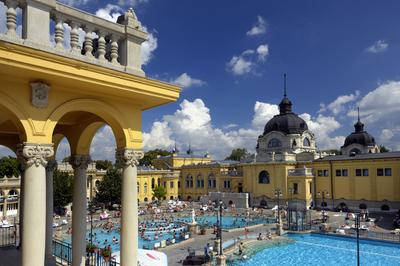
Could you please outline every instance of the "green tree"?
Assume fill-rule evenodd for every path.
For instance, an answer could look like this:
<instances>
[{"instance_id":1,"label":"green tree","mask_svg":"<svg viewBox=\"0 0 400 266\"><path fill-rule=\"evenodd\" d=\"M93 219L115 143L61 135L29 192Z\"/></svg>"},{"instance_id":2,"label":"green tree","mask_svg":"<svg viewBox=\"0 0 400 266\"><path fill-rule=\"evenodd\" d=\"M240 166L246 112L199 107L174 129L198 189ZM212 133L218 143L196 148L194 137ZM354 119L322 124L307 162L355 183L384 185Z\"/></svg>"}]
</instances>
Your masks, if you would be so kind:
<instances>
[{"instance_id":1,"label":"green tree","mask_svg":"<svg viewBox=\"0 0 400 266\"><path fill-rule=\"evenodd\" d=\"M54 208L57 212L61 209L68 205L68 204L72 202L73 186L73 177L68 174L68 173L56 170L54 171L53 180L53 184Z\"/></svg>"},{"instance_id":2,"label":"green tree","mask_svg":"<svg viewBox=\"0 0 400 266\"><path fill-rule=\"evenodd\" d=\"M98 186L98 192L96 193L95 200L97 202L102 203L109 207L110 207L114 204L121 204L121 194L122 178L120 170L113 167L108 169L104 177L100 182ZM136 189L135 187L131 189Z\"/></svg>"},{"instance_id":3,"label":"green tree","mask_svg":"<svg viewBox=\"0 0 400 266\"><path fill-rule=\"evenodd\" d=\"M0 178L3 178L4 176L9 177L14 177L12 176L18 177L20 174L20 172L18 168L18 163L16 158L9 156L5 157L2 157L0 160Z\"/></svg>"},{"instance_id":4,"label":"green tree","mask_svg":"<svg viewBox=\"0 0 400 266\"><path fill-rule=\"evenodd\" d=\"M153 196L159 200L163 200L167 193L165 188L162 186L156 186L153 190Z\"/></svg>"},{"instance_id":5,"label":"green tree","mask_svg":"<svg viewBox=\"0 0 400 266\"><path fill-rule=\"evenodd\" d=\"M170 152L166 150L158 149L154 149L156 150L152 150L148 151L145 153L143 158L139 160L140 165L145 166L153 165L152 164L152 160L156 159L158 155L160 156L164 156L171 155L171 152Z\"/></svg>"},{"instance_id":6,"label":"green tree","mask_svg":"<svg viewBox=\"0 0 400 266\"><path fill-rule=\"evenodd\" d=\"M386 152L390 152L390 149L389 149L383 145L378 146L380 147L380 152L382 153Z\"/></svg>"},{"instance_id":7,"label":"green tree","mask_svg":"<svg viewBox=\"0 0 400 266\"><path fill-rule=\"evenodd\" d=\"M106 170L110 169L113 165L111 161L107 160L98 160L94 163L96 163L96 169L99 170Z\"/></svg>"},{"instance_id":8,"label":"green tree","mask_svg":"<svg viewBox=\"0 0 400 266\"><path fill-rule=\"evenodd\" d=\"M226 157L225 160L230 160L239 161L249 155L249 154L245 148L236 148L238 149L233 149L230 155L231 156Z\"/></svg>"}]
</instances>

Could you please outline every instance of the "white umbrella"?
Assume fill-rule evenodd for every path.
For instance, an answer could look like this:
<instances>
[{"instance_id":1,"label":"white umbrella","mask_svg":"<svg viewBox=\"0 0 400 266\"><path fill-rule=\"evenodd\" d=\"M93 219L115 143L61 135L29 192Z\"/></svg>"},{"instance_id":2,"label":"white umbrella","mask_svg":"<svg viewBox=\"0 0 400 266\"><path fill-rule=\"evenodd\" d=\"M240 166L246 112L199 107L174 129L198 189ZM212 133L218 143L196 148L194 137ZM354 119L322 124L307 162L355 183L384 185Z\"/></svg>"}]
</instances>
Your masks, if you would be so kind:
<instances>
[{"instance_id":1,"label":"white umbrella","mask_svg":"<svg viewBox=\"0 0 400 266\"><path fill-rule=\"evenodd\" d=\"M167 255L161 252L150 250L138 249L138 265L143 266L156 266L154 265L161 266L168 266ZM115 258L117 263L120 263L120 251L113 253L113 257Z\"/></svg>"}]
</instances>

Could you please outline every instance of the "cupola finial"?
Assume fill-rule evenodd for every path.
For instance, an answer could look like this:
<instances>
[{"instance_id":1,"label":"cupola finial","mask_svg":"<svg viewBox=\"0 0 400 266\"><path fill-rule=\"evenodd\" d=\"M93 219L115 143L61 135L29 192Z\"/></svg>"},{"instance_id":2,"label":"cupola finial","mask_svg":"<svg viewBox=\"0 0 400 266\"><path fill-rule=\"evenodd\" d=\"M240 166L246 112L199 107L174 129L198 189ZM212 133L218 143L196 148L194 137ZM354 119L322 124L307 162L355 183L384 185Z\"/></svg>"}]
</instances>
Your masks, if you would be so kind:
<instances>
[{"instance_id":1,"label":"cupola finial","mask_svg":"<svg viewBox=\"0 0 400 266\"><path fill-rule=\"evenodd\" d=\"M358 115L358 122L360 122L360 114L359 107L357 107Z\"/></svg>"},{"instance_id":2,"label":"cupola finial","mask_svg":"<svg viewBox=\"0 0 400 266\"><path fill-rule=\"evenodd\" d=\"M287 96L286 80L286 73L284 73L284 98L288 97Z\"/></svg>"}]
</instances>

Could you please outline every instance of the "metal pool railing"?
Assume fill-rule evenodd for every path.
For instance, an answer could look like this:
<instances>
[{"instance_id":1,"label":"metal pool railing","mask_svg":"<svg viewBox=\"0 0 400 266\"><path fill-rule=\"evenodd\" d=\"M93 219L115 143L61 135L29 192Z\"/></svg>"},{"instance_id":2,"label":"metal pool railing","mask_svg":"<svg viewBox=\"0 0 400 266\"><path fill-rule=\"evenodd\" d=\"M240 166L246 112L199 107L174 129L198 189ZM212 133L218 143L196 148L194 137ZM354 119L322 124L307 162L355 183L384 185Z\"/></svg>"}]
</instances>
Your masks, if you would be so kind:
<instances>
[{"instance_id":1,"label":"metal pool railing","mask_svg":"<svg viewBox=\"0 0 400 266\"><path fill-rule=\"evenodd\" d=\"M16 246L17 240L17 230L16 226L12 225L13 226L5 227L1 227L0 230L0 247Z\"/></svg>"},{"instance_id":2,"label":"metal pool railing","mask_svg":"<svg viewBox=\"0 0 400 266\"><path fill-rule=\"evenodd\" d=\"M72 245L66 242L55 240L53 240L53 255L56 259L57 265L68 265L66 266L72 265ZM106 259L101 255L101 251L99 249L98 251L92 252L86 254L86 258L85 265L88 266L119 266L120 264L114 258L110 258Z\"/></svg>"}]
</instances>

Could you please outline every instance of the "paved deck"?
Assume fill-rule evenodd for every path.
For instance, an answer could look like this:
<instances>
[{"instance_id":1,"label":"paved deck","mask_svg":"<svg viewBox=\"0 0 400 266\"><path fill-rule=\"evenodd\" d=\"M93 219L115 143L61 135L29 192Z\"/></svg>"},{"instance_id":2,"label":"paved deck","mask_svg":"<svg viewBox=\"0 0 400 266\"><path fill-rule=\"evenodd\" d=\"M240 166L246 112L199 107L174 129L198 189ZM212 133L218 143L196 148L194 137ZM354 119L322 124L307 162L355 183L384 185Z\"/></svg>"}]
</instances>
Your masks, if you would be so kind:
<instances>
[{"instance_id":1,"label":"paved deck","mask_svg":"<svg viewBox=\"0 0 400 266\"><path fill-rule=\"evenodd\" d=\"M196 250L196 254L201 255L203 254L205 245L208 243L213 246L215 235L211 234L205 235L199 235L195 236L194 241L190 241L180 244L167 247L160 251L168 255L168 266L175 266L182 265L182 261L185 259L188 254L187 249L190 247ZM231 232L223 232L222 236L224 241L231 239L235 239L245 235L244 228L243 230ZM258 235L260 232L264 234L269 230L276 227L275 225L267 225L253 229L250 229L249 235L254 235L252 234Z\"/></svg>"}]
</instances>

